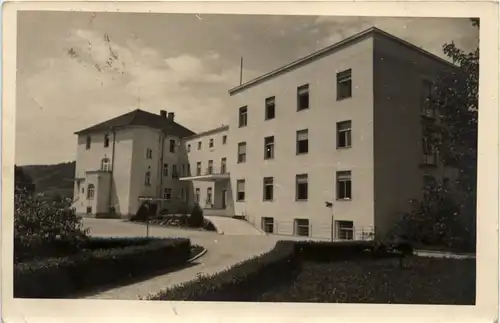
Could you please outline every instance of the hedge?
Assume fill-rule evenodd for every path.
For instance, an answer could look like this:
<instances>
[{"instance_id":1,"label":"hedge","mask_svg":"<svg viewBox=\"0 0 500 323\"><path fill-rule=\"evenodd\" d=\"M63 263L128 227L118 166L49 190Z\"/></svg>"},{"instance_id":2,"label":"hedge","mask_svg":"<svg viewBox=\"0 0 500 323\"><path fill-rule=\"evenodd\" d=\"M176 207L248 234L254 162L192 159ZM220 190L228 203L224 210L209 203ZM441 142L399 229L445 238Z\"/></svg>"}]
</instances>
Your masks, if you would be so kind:
<instances>
[{"instance_id":1,"label":"hedge","mask_svg":"<svg viewBox=\"0 0 500 323\"><path fill-rule=\"evenodd\" d=\"M282 241L278 241L271 251L238 264L213 276L202 276L197 279L148 297L148 300L178 300L201 301L252 301L263 291L273 286L292 281L300 271L302 260L324 261L343 260L364 257L379 257L388 256L388 253L373 253L376 247L375 243L367 241L343 242Z\"/></svg>"},{"instance_id":2,"label":"hedge","mask_svg":"<svg viewBox=\"0 0 500 323\"><path fill-rule=\"evenodd\" d=\"M190 256L191 243L189 239L182 238L176 239L131 239L115 238L110 239L100 238L89 240L87 249L78 254L67 256L37 260L15 264L14 271L14 297L23 298L59 298L94 288L118 283L125 280L151 274L155 272L186 263ZM107 246L112 248L103 248Z\"/></svg>"},{"instance_id":3,"label":"hedge","mask_svg":"<svg viewBox=\"0 0 500 323\"><path fill-rule=\"evenodd\" d=\"M85 250L105 249L116 248L122 248L132 246L144 245L153 241L161 240L160 238L142 237L136 237L132 238L126 237L87 237L89 238L80 239L80 241L61 239L57 239L52 241L43 241L27 243L23 243L19 238L14 240L14 262L17 263L37 260L48 258L52 258L73 255Z\"/></svg>"}]
</instances>

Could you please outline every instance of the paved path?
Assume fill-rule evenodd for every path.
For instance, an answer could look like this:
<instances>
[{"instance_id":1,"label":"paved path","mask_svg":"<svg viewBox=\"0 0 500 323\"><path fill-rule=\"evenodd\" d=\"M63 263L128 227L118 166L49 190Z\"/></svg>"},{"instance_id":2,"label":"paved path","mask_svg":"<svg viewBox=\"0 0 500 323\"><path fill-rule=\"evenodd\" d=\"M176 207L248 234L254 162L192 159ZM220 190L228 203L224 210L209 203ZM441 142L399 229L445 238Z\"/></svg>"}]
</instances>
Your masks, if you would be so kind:
<instances>
[{"instance_id":1,"label":"paved path","mask_svg":"<svg viewBox=\"0 0 500 323\"><path fill-rule=\"evenodd\" d=\"M212 223L216 228L218 233L221 233L225 235L264 235L266 234L257 229L249 223L245 221L237 219L234 219L230 217L218 216L205 216L206 219L212 222Z\"/></svg>"},{"instance_id":2,"label":"paved path","mask_svg":"<svg viewBox=\"0 0 500 323\"><path fill-rule=\"evenodd\" d=\"M187 237L191 239L192 244L197 244L205 247L208 251L205 255L197 260L195 265L184 269L125 286L102 291L90 296L83 297L90 299L111 299L132 300L144 297L151 293L156 293L165 288L169 287L195 279L197 274L214 274L247 259L271 250L279 238L273 236L237 235L220 235L214 232L198 231L150 226L149 231L149 236L168 237ZM85 218L83 222L85 227L90 228L92 236L146 236L146 226L115 219L99 219Z\"/></svg>"}]
</instances>

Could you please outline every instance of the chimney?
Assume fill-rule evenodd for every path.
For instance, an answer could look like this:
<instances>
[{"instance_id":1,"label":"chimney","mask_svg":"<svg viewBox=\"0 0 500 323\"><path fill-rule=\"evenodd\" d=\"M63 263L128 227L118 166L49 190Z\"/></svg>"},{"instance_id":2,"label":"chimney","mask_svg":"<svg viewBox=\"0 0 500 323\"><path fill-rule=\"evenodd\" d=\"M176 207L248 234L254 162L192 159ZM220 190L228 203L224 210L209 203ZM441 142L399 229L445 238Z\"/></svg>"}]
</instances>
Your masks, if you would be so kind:
<instances>
[{"instance_id":1,"label":"chimney","mask_svg":"<svg viewBox=\"0 0 500 323\"><path fill-rule=\"evenodd\" d=\"M171 113L168 113L168 120L173 121L174 121L174 118L175 114L173 112L169 112Z\"/></svg>"},{"instance_id":2,"label":"chimney","mask_svg":"<svg viewBox=\"0 0 500 323\"><path fill-rule=\"evenodd\" d=\"M160 116L164 117L165 119L167 116L167 111L165 110L160 110Z\"/></svg>"}]
</instances>

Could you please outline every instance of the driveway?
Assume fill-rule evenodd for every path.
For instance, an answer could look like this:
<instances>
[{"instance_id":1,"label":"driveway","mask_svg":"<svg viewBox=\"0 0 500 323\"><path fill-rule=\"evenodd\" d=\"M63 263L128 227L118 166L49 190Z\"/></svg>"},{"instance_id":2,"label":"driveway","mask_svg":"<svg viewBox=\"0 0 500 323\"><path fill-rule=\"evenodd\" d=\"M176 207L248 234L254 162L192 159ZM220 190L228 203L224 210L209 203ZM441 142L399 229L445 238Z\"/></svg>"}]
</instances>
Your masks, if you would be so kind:
<instances>
[{"instance_id":1,"label":"driveway","mask_svg":"<svg viewBox=\"0 0 500 323\"><path fill-rule=\"evenodd\" d=\"M258 235L220 235L214 232L198 231L150 226L148 235L158 237L186 237L191 239L192 244L197 244L206 248L208 252L196 261L195 265L184 269L125 286L103 291L83 298L94 299L111 299L132 300L144 297L151 293L156 293L163 289L195 279L198 274L212 275L245 260L271 250L279 238L272 236ZM117 219L103 219L83 218L84 227L90 228L92 236L146 236L146 226Z\"/></svg>"},{"instance_id":2,"label":"driveway","mask_svg":"<svg viewBox=\"0 0 500 323\"><path fill-rule=\"evenodd\" d=\"M249 223L245 221L229 217L221 216L205 216L205 218L211 222L215 227L219 233L226 235L255 235L253 236L266 235L261 231L260 231L253 226Z\"/></svg>"}]
</instances>

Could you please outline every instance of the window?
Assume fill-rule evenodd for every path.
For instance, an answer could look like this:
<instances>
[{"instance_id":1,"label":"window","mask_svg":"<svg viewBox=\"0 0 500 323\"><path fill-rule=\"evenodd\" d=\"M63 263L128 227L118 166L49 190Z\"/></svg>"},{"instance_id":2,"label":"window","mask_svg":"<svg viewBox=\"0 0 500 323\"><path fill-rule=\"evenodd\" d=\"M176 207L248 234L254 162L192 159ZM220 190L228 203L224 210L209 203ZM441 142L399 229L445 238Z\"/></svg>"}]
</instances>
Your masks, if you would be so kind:
<instances>
[{"instance_id":1,"label":"window","mask_svg":"<svg viewBox=\"0 0 500 323\"><path fill-rule=\"evenodd\" d=\"M104 147L108 147L109 145L109 134L105 134L104 137Z\"/></svg>"},{"instance_id":2,"label":"window","mask_svg":"<svg viewBox=\"0 0 500 323\"><path fill-rule=\"evenodd\" d=\"M337 125L337 148L347 148L351 147L352 143L351 132L352 131L351 126L351 121L344 121L342 122L338 122Z\"/></svg>"},{"instance_id":3,"label":"window","mask_svg":"<svg viewBox=\"0 0 500 323\"><path fill-rule=\"evenodd\" d=\"M309 236L309 220L307 219L295 219L295 231L295 235L302 236Z\"/></svg>"},{"instance_id":4,"label":"window","mask_svg":"<svg viewBox=\"0 0 500 323\"><path fill-rule=\"evenodd\" d=\"M262 217L261 220L261 226L263 231L267 233L273 233L274 231L274 219L271 217Z\"/></svg>"},{"instance_id":5,"label":"window","mask_svg":"<svg viewBox=\"0 0 500 323\"><path fill-rule=\"evenodd\" d=\"M225 157L223 158L221 158L221 174L226 174L227 168L226 170L226 165L227 161Z\"/></svg>"},{"instance_id":6,"label":"window","mask_svg":"<svg viewBox=\"0 0 500 323\"><path fill-rule=\"evenodd\" d=\"M107 158L103 158L101 161L101 169L102 171L106 171L106 172L110 171L110 160Z\"/></svg>"},{"instance_id":7,"label":"window","mask_svg":"<svg viewBox=\"0 0 500 323\"><path fill-rule=\"evenodd\" d=\"M433 142L429 135L426 134L424 128L424 137L422 138L423 160L423 165L436 165L437 163L437 156L435 147Z\"/></svg>"},{"instance_id":8,"label":"window","mask_svg":"<svg viewBox=\"0 0 500 323\"><path fill-rule=\"evenodd\" d=\"M181 198L183 202L187 202L188 200L187 190L185 188L181 188Z\"/></svg>"},{"instance_id":9,"label":"window","mask_svg":"<svg viewBox=\"0 0 500 323\"><path fill-rule=\"evenodd\" d=\"M83 188L82 186L81 193L84 194L85 188L84 190L84 186Z\"/></svg>"},{"instance_id":10,"label":"window","mask_svg":"<svg viewBox=\"0 0 500 323\"><path fill-rule=\"evenodd\" d=\"M170 188L165 188L164 191L164 199L167 200L171 200L172 196L172 189Z\"/></svg>"},{"instance_id":11,"label":"window","mask_svg":"<svg viewBox=\"0 0 500 323\"><path fill-rule=\"evenodd\" d=\"M296 175L296 200L307 200L308 198L308 175L306 174L299 174L301 175Z\"/></svg>"},{"instance_id":12,"label":"window","mask_svg":"<svg viewBox=\"0 0 500 323\"><path fill-rule=\"evenodd\" d=\"M200 201L200 190L201 189L197 188L195 190L195 199L196 203L199 203Z\"/></svg>"},{"instance_id":13,"label":"window","mask_svg":"<svg viewBox=\"0 0 500 323\"><path fill-rule=\"evenodd\" d=\"M299 111L309 109L309 85L307 84L297 88L297 111Z\"/></svg>"},{"instance_id":14,"label":"window","mask_svg":"<svg viewBox=\"0 0 500 323\"><path fill-rule=\"evenodd\" d=\"M187 164L187 176L191 176L191 171L190 164Z\"/></svg>"},{"instance_id":15,"label":"window","mask_svg":"<svg viewBox=\"0 0 500 323\"><path fill-rule=\"evenodd\" d=\"M202 142L200 140L198 143L198 148L197 146L198 150L201 150L202 146Z\"/></svg>"},{"instance_id":16,"label":"window","mask_svg":"<svg viewBox=\"0 0 500 323\"><path fill-rule=\"evenodd\" d=\"M208 167L207 172L208 174L212 174L213 172L213 160L209 160L208 163Z\"/></svg>"},{"instance_id":17,"label":"window","mask_svg":"<svg viewBox=\"0 0 500 323\"><path fill-rule=\"evenodd\" d=\"M267 177L263 179L263 200L266 201L272 201L273 199L273 177Z\"/></svg>"},{"instance_id":18,"label":"window","mask_svg":"<svg viewBox=\"0 0 500 323\"><path fill-rule=\"evenodd\" d=\"M265 100L265 120L275 119L275 97L270 97Z\"/></svg>"},{"instance_id":19,"label":"window","mask_svg":"<svg viewBox=\"0 0 500 323\"><path fill-rule=\"evenodd\" d=\"M95 191L95 186L93 184L89 184L87 188L87 198L88 200L92 200L94 199Z\"/></svg>"},{"instance_id":20,"label":"window","mask_svg":"<svg viewBox=\"0 0 500 323\"><path fill-rule=\"evenodd\" d=\"M352 97L352 75L351 69L349 69L344 71L337 73L337 100L340 100Z\"/></svg>"},{"instance_id":21,"label":"window","mask_svg":"<svg viewBox=\"0 0 500 323\"><path fill-rule=\"evenodd\" d=\"M169 150L172 154L173 152L174 154L175 150L176 143L174 139L170 139L169 146Z\"/></svg>"},{"instance_id":22,"label":"window","mask_svg":"<svg viewBox=\"0 0 500 323\"><path fill-rule=\"evenodd\" d=\"M182 176L186 176L186 168L185 164L182 164L182 173L181 174Z\"/></svg>"},{"instance_id":23,"label":"window","mask_svg":"<svg viewBox=\"0 0 500 323\"><path fill-rule=\"evenodd\" d=\"M352 187L351 172L349 171L340 171L342 172L337 172L337 199L340 200L348 200L352 199Z\"/></svg>"},{"instance_id":24,"label":"window","mask_svg":"<svg viewBox=\"0 0 500 323\"><path fill-rule=\"evenodd\" d=\"M145 174L145 184L146 186L150 186L151 184L151 175L149 171L148 170Z\"/></svg>"},{"instance_id":25,"label":"window","mask_svg":"<svg viewBox=\"0 0 500 323\"><path fill-rule=\"evenodd\" d=\"M246 142L240 142L242 143L238 143L238 163L242 163L246 162Z\"/></svg>"},{"instance_id":26,"label":"window","mask_svg":"<svg viewBox=\"0 0 500 323\"><path fill-rule=\"evenodd\" d=\"M174 164L172 166L172 178L178 178L179 174L178 173L177 166L178 165Z\"/></svg>"},{"instance_id":27,"label":"window","mask_svg":"<svg viewBox=\"0 0 500 323\"><path fill-rule=\"evenodd\" d=\"M239 108L239 122L238 120L239 127L243 127L247 126L248 113L247 109L248 110L246 106Z\"/></svg>"},{"instance_id":28,"label":"window","mask_svg":"<svg viewBox=\"0 0 500 323\"><path fill-rule=\"evenodd\" d=\"M421 105L422 115L428 117L434 117L435 112L434 105L432 101L433 94L434 90L434 86L432 82L428 80L422 80L421 89Z\"/></svg>"},{"instance_id":29,"label":"window","mask_svg":"<svg viewBox=\"0 0 500 323\"><path fill-rule=\"evenodd\" d=\"M273 159L274 157L274 136L264 137L265 150L264 153L264 159Z\"/></svg>"},{"instance_id":30,"label":"window","mask_svg":"<svg viewBox=\"0 0 500 323\"><path fill-rule=\"evenodd\" d=\"M152 149L148 148L146 150L146 159L152 159Z\"/></svg>"},{"instance_id":31,"label":"window","mask_svg":"<svg viewBox=\"0 0 500 323\"><path fill-rule=\"evenodd\" d=\"M202 167L201 162L197 162L197 164L196 175L199 176L201 175L201 169Z\"/></svg>"},{"instance_id":32,"label":"window","mask_svg":"<svg viewBox=\"0 0 500 323\"><path fill-rule=\"evenodd\" d=\"M169 172L168 169L169 171L169 167L168 163L164 163L163 166L163 176L166 177L167 177Z\"/></svg>"},{"instance_id":33,"label":"window","mask_svg":"<svg viewBox=\"0 0 500 323\"><path fill-rule=\"evenodd\" d=\"M86 148L88 151L91 147L91 136L87 136L86 139Z\"/></svg>"},{"instance_id":34,"label":"window","mask_svg":"<svg viewBox=\"0 0 500 323\"><path fill-rule=\"evenodd\" d=\"M187 146L187 152L190 152L191 150L191 146L189 143Z\"/></svg>"},{"instance_id":35,"label":"window","mask_svg":"<svg viewBox=\"0 0 500 323\"><path fill-rule=\"evenodd\" d=\"M343 240L353 240L354 238L354 225L352 221L336 221L337 233L337 235L338 239Z\"/></svg>"},{"instance_id":36,"label":"window","mask_svg":"<svg viewBox=\"0 0 500 323\"><path fill-rule=\"evenodd\" d=\"M222 139L222 143L225 144L227 143L227 135L223 135Z\"/></svg>"},{"instance_id":37,"label":"window","mask_svg":"<svg viewBox=\"0 0 500 323\"><path fill-rule=\"evenodd\" d=\"M301 130L296 132L296 139L297 143L296 152L298 154L307 154L308 152L308 131L307 129L305 130Z\"/></svg>"},{"instance_id":38,"label":"window","mask_svg":"<svg viewBox=\"0 0 500 323\"><path fill-rule=\"evenodd\" d=\"M237 180L237 201L244 201L245 199L245 180Z\"/></svg>"},{"instance_id":39,"label":"window","mask_svg":"<svg viewBox=\"0 0 500 323\"><path fill-rule=\"evenodd\" d=\"M210 139L209 140L209 147L212 148L214 147L214 139L212 138Z\"/></svg>"},{"instance_id":40,"label":"window","mask_svg":"<svg viewBox=\"0 0 500 323\"><path fill-rule=\"evenodd\" d=\"M208 187L207 190L206 204L211 205L212 203L212 187Z\"/></svg>"},{"instance_id":41,"label":"window","mask_svg":"<svg viewBox=\"0 0 500 323\"><path fill-rule=\"evenodd\" d=\"M87 215L88 214L92 214L92 207L87 207L86 210Z\"/></svg>"}]
</instances>

